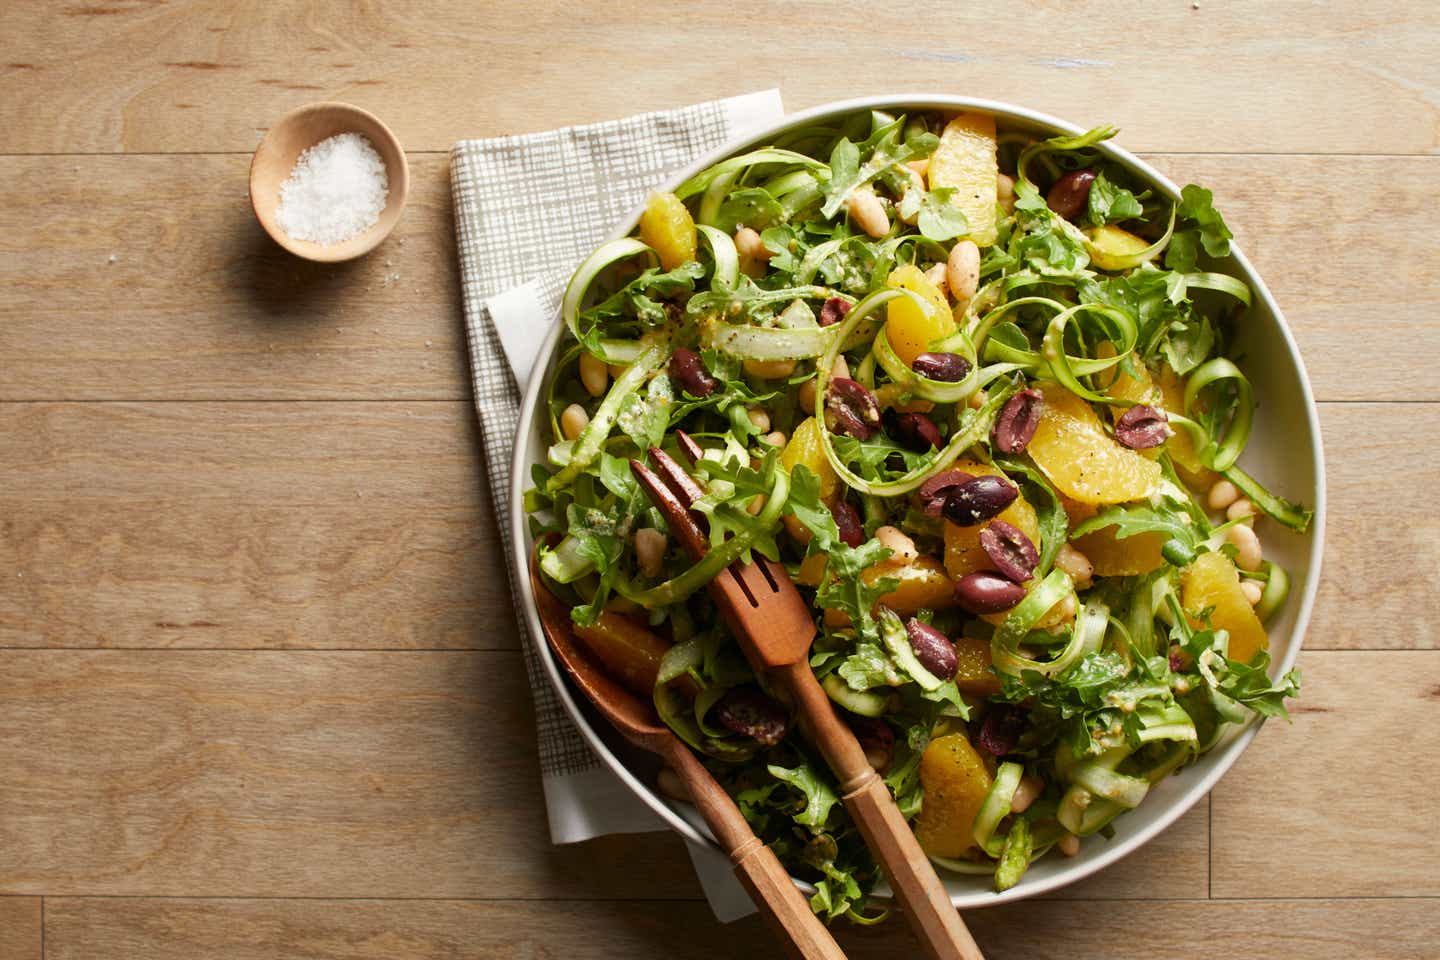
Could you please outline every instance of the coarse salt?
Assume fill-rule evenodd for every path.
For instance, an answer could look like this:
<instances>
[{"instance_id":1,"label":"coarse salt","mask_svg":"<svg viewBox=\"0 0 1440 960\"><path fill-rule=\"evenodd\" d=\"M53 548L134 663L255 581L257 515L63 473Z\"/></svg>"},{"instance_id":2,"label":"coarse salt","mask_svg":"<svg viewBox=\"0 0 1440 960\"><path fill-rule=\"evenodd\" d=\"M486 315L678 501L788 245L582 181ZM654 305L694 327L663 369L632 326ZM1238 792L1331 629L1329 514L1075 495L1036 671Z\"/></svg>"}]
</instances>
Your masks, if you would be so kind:
<instances>
[{"instance_id":1,"label":"coarse salt","mask_svg":"<svg viewBox=\"0 0 1440 960\"><path fill-rule=\"evenodd\" d=\"M289 176L281 186L276 219L285 233L293 239L310 241L328 246L354 238L376 224L386 204L388 193L388 176L384 162L366 137L353 133L343 133L324 140L302 152Z\"/></svg>"}]
</instances>

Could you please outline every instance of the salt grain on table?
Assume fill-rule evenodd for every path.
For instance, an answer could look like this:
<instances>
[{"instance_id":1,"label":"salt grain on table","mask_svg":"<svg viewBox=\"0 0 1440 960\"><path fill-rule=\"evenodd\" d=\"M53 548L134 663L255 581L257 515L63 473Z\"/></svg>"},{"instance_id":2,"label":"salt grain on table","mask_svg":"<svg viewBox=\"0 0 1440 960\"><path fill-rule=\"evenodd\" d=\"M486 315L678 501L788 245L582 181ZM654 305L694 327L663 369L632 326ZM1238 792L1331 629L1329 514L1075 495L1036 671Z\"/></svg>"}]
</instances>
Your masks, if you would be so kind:
<instances>
[{"instance_id":1,"label":"salt grain on table","mask_svg":"<svg viewBox=\"0 0 1440 960\"><path fill-rule=\"evenodd\" d=\"M304 151L280 189L280 203L275 216L279 225L290 238L331 245L354 238L376 224L385 206L388 193L388 177L384 162L368 139L356 133L344 133L326 139Z\"/></svg>"}]
</instances>

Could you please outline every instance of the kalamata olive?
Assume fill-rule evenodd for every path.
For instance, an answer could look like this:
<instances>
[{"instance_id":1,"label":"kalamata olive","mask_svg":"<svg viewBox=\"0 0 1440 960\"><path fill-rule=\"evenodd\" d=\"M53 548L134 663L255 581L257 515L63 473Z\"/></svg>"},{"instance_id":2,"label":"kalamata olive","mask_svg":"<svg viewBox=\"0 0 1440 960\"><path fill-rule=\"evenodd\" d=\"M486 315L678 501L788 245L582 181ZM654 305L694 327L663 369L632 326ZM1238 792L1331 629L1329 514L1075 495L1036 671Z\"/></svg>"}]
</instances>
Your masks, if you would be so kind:
<instances>
[{"instance_id":1,"label":"kalamata olive","mask_svg":"<svg viewBox=\"0 0 1440 960\"><path fill-rule=\"evenodd\" d=\"M708 397L718 387L718 383L705 367L703 361L697 353L686 348L678 348L673 352L669 362L668 371L669 375L686 393L699 398Z\"/></svg>"},{"instance_id":2,"label":"kalamata olive","mask_svg":"<svg viewBox=\"0 0 1440 960\"><path fill-rule=\"evenodd\" d=\"M839 297L831 297L825 301L820 310L819 321L820 326L828 326L840 322L848 313L852 306L851 302Z\"/></svg>"},{"instance_id":3,"label":"kalamata olive","mask_svg":"<svg viewBox=\"0 0 1440 960\"><path fill-rule=\"evenodd\" d=\"M830 381L825 403L828 425L832 431L849 435L861 440L869 440L881 424L881 414L877 398L869 389L849 378L837 377Z\"/></svg>"},{"instance_id":4,"label":"kalamata olive","mask_svg":"<svg viewBox=\"0 0 1440 960\"><path fill-rule=\"evenodd\" d=\"M895 734L889 723L882 719L852 715L846 718L872 768L883 773L889 766L893 759L895 743Z\"/></svg>"},{"instance_id":5,"label":"kalamata olive","mask_svg":"<svg viewBox=\"0 0 1440 960\"><path fill-rule=\"evenodd\" d=\"M966 575L955 583L955 596L960 606L972 614L986 614L1003 612L1016 606L1026 595L1025 588L996 573L988 571L978 571Z\"/></svg>"},{"instance_id":6,"label":"kalamata olive","mask_svg":"<svg viewBox=\"0 0 1440 960\"><path fill-rule=\"evenodd\" d=\"M938 449L944 446L944 440L934 422L926 415L919 413L905 413L887 410L884 419L888 431L905 446L919 452L924 452L933 447Z\"/></svg>"},{"instance_id":7,"label":"kalamata olive","mask_svg":"<svg viewBox=\"0 0 1440 960\"><path fill-rule=\"evenodd\" d=\"M853 548L859 547L864 541L863 525L856 509L845 500L839 500L831 510L841 541Z\"/></svg>"},{"instance_id":8,"label":"kalamata olive","mask_svg":"<svg viewBox=\"0 0 1440 960\"><path fill-rule=\"evenodd\" d=\"M958 669L958 658L953 644L941 631L912 617L905 625L911 648L920 664L931 673L943 681L952 680Z\"/></svg>"},{"instance_id":9,"label":"kalamata olive","mask_svg":"<svg viewBox=\"0 0 1440 960\"><path fill-rule=\"evenodd\" d=\"M1174 432L1168 425L1168 418L1164 411L1148 405L1134 405L1127 410L1115 424L1115 436L1120 443L1132 449L1148 449L1161 445Z\"/></svg>"},{"instance_id":10,"label":"kalamata olive","mask_svg":"<svg viewBox=\"0 0 1440 960\"><path fill-rule=\"evenodd\" d=\"M965 357L952 353L921 353L911 363L911 369L927 379L944 382L958 382L964 379L970 372L972 365Z\"/></svg>"},{"instance_id":11,"label":"kalamata olive","mask_svg":"<svg viewBox=\"0 0 1440 960\"><path fill-rule=\"evenodd\" d=\"M1012 581L1022 583L1032 578L1039 561L1038 551L1028 536L1016 527L998 518L985 527L979 534L979 544L998 570Z\"/></svg>"},{"instance_id":12,"label":"kalamata olive","mask_svg":"<svg viewBox=\"0 0 1440 960\"><path fill-rule=\"evenodd\" d=\"M729 689L714 706L715 714L721 725L738 734L750 737L767 746L776 744L785 736L789 722L788 714L780 705L766 695L756 686L743 685Z\"/></svg>"},{"instance_id":13,"label":"kalamata olive","mask_svg":"<svg viewBox=\"0 0 1440 960\"><path fill-rule=\"evenodd\" d=\"M927 516L936 517L941 516L944 503L951 490L972 479L972 475L959 470L948 470L936 475L924 482L917 492L921 508Z\"/></svg>"},{"instance_id":14,"label":"kalamata olive","mask_svg":"<svg viewBox=\"0 0 1440 960\"><path fill-rule=\"evenodd\" d=\"M975 476L949 491L942 512L945 518L960 526L974 526L997 515L1017 499L1018 493L1016 486L1005 478L993 475Z\"/></svg>"},{"instance_id":15,"label":"kalamata olive","mask_svg":"<svg viewBox=\"0 0 1440 960\"><path fill-rule=\"evenodd\" d=\"M976 739L976 745L998 758L1007 756L1014 748L1024 730L1026 718L1021 710L1012 706L1001 704L991 704L981 726L980 732Z\"/></svg>"},{"instance_id":16,"label":"kalamata olive","mask_svg":"<svg viewBox=\"0 0 1440 960\"><path fill-rule=\"evenodd\" d=\"M1005 404L997 418L993 431L993 438L996 447L1003 452L1013 454L1023 452L1033 437L1039 422L1042 404L1042 395L1037 389L1029 388L1013 395Z\"/></svg>"},{"instance_id":17,"label":"kalamata olive","mask_svg":"<svg viewBox=\"0 0 1440 960\"><path fill-rule=\"evenodd\" d=\"M1086 208L1091 187L1096 177L1095 171L1087 169L1081 169L1066 174L1058 179L1047 194L1047 205L1058 215L1068 220L1072 220Z\"/></svg>"}]
</instances>

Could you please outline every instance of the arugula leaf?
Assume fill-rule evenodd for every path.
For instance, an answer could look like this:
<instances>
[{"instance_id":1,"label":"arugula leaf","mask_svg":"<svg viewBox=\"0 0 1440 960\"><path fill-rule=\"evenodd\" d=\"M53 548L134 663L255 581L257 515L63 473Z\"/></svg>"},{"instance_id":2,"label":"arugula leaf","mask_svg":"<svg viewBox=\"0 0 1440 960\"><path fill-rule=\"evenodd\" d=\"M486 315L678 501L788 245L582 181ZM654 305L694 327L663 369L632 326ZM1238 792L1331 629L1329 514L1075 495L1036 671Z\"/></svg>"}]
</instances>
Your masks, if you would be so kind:
<instances>
[{"instance_id":1,"label":"arugula leaf","mask_svg":"<svg viewBox=\"0 0 1440 960\"><path fill-rule=\"evenodd\" d=\"M1091 260L1082 240L1069 230L1061 219L1054 214L1032 184L1022 181L1016 183L1017 199L1015 209L1017 225L1020 229L1012 238L1010 254L1038 275L1072 278L1083 272Z\"/></svg>"},{"instance_id":2,"label":"arugula leaf","mask_svg":"<svg viewBox=\"0 0 1440 960\"><path fill-rule=\"evenodd\" d=\"M943 241L964 235L969 232L968 220L962 210L950 200L956 192L956 188L939 187L929 191L913 188L906 191L899 206L899 214L907 221L913 217L921 234L930 240Z\"/></svg>"},{"instance_id":3,"label":"arugula leaf","mask_svg":"<svg viewBox=\"0 0 1440 960\"><path fill-rule=\"evenodd\" d=\"M1209 534L1208 529L1201 529L1183 506L1169 497L1163 497L1164 505L1115 507L1085 521L1075 528L1072 535L1078 537L1106 528L1113 528L1113 536L1118 540L1145 533L1161 533L1167 537L1166 549L1161 552L1174 565L1183 565L1193 559L1195 549Z\"/></svg>"},{"instance_id":4,"label":"arugula leaf","mask_svg":"<svg viewBox=\"0 0 1440 960\"><path fill-rule=\"evenodd\" d=\"M907 680L888 653L876 643L863 642L856 645L853 652L841 662L836 671L852 690L863 691L878 686L898 687Z\"/></svg>"},{"instance_id":5,"label":"arugula leaf","mask_svg":"<svg viewBox=\"0 0 1440 960\"><path fill-rule=\"evenodd\" d=\"M1102 170L1098 172L1091 186L1087 201L1088 219L1093 225L1098 226L1141 217L1143 213L1143 207L1133 192L1112 182Z\"/></svg>"},{"instance_id":6,"label":"arugula leaf","mask_svg":"<svg viewBox=\"0 0 1440 960\"><path fill-rule=\"evenodd\" d=\"M804 464L798 464L789 471L790 491L786 506L786 513L792 515L811 533L814 540L823 544L822 550L839 541L838 529L832 514L821 498L821 480Z\"/></svg>"},{"instance_id":7,"label":"arugula leaf","mask_svg":"<svg viewBox=\"0 0 1440 960\"><path fill-rule=\"evenodd\" d=\"M740 225L759 231L784 220L784 212L780 204L768 191L758 187L736 189L721 203L714 226L728 234L733 234Z\"/></svg>"},{"instance_id":8,"label":"arugula leaf","mask_svg":"<svg viewBox=\"0 0 1440 960\"><path fill-rule=\"evenodd\" d=\"M1187 320L1171 325L1161 344L1161 353L1174 371L1182 377L1209 359L1216 346L1216 334L1208 317L1192 313Z\"/></svg>"},{"instance_id":9,"label":"arugula leaf","mask_svg":"<svg viewBox=\"0 0 1440 960\"><path fill-rule=\"evenodd\" d=\"M796 768L786 768L775 764L767 765L766 769L773 776L798 790L804 796L804 803L799 813L793 815L794 822L810 828L812 832L818 833L824 828L831 810L840 799L831 785L802 760Z\"/></svg>"},{"instance_id":10,"label":"arugula leaf","mask_svg":"<svg viewBox=\"0 0 1440 960\"><path fill-rule=\"evenodd\" d=\"M854 549L840 542L821 548L827 556L825 578L816 593L816 604L823 610L843 610L861 639L875 643L879 641L879 629L872 610L881 597L895 589L899 581L893 577L880 577L868 584L862 575L866 568L874 566L890 555L891 551L874 538ZM811 552L816 551L818 538L811 542Z\"/></svg>"},{"instance_id":11,"label":"arugula leaf","mask_svg":"<svg viewBox=\"0 0 1440 960\"><path fill-rule=\"evenodd\" d=\"M1186 227L1176 230L1167 249L1165 263L1167 268L1182 272L1194 272L1198 267L1199 253L1201 249L1212 257L1223 257L1229 254L1229 242L1233 235L1213 205L1212 191L1189 183L1183 188L1176 219Z\"/></svg>"},{"instance_id":12,"label":"arugula leaf","mask_svg":"<svg viewBox=\"0 0 1440 960\"><path fill-rule=\"evenodd\" d=\"M656 376L650 380L643 395L638 391L627 396L621 406L616 422L620 430L642 450L660 444L670 421L670 407L673 398L671 380L666 376Z\"/></svg>"}]
</instances>

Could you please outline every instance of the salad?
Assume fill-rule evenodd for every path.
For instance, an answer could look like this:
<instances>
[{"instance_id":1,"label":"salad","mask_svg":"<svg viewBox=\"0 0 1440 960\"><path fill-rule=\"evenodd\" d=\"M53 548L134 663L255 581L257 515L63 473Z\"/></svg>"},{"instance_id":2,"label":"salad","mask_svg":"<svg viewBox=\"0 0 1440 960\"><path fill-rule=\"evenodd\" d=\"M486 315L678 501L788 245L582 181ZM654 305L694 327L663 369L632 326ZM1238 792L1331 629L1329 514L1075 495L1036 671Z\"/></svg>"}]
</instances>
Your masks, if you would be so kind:
<instances>
[{"instance_id":1,"label":"salad","mask_svg":"<svg viewBox=\"0 0 1440 960\"><path fill-rule=\"evenodd\" d=\"M824 765L728 634L703 586L728 563L758 554L783 564L815 611L812 669L886 781L928 855L945 870L987 875L1003 891L1042 855L1068 855L1144 800L1151 787L1257 716L1284 716L1300 677L1270 678L1265 625L1287 602L1288 575L1263 555L1265 527L1306 531L1311 515L1238 467L1255 415L1250 381L1227 355L1228 337L1252 300L1249 287L1220 268L1232 237L1207 190L1189 184L1173 202L1097 148L1115 129L1045 139L999 130L990 115L863 112L721 161L647 203L635 235L602 244L577 270L562 300L568 337L543 394L554 441L525 498L545 584L571 606L577 636L616 677L653 700L661 718L699 753L794 875L812 882L817 913L871 922L863 901L879 875ZM697 563L685 557L628 467L654 446L675 454L680 430L704 448L695 468L712 549Z\"/></svg>"}]
</instances>

